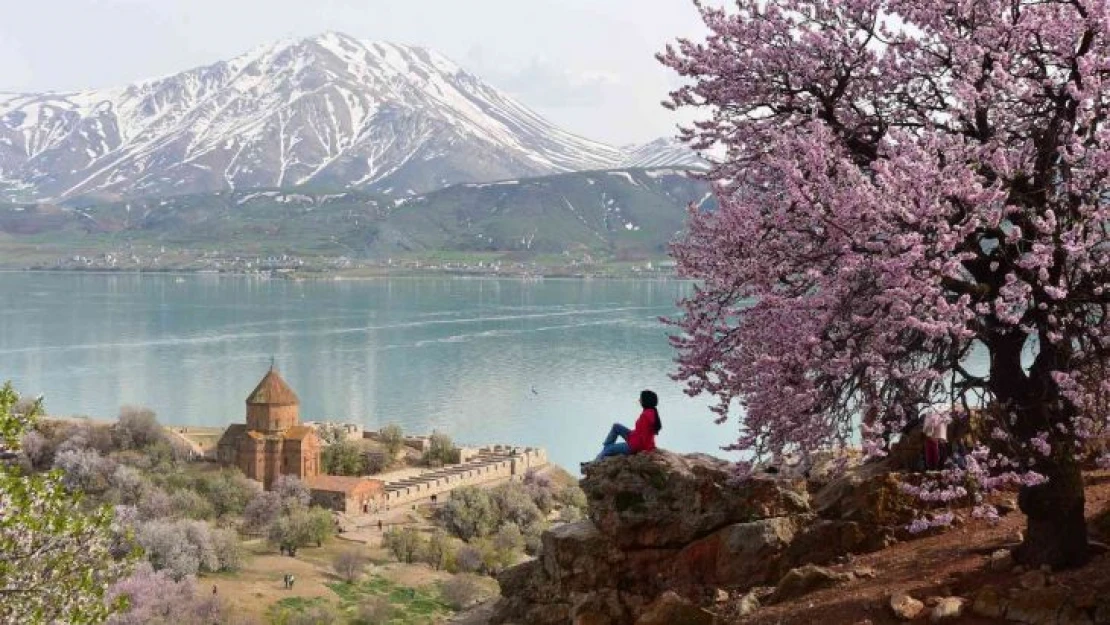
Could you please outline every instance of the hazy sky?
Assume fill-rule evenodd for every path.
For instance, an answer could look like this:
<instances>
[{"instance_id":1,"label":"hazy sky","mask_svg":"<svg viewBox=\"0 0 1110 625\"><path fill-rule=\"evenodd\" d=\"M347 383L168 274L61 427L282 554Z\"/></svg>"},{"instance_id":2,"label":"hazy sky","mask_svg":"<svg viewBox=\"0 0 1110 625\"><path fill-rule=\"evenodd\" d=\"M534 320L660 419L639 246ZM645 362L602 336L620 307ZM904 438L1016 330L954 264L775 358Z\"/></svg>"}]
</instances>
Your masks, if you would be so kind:
<instances>
[{"instance_id":1,"label":"hazy sky","mask_svg":"<svg viewBox=\"0 0 1110 625\"><path fill-rule=\"evenodd\" d=\"M679 117L658 105L678 79L652 57L677 36L698 36L704 30L690 0L33 0L0 3L0 91L64 91L124 84L140 78L168 74L231 57L263 43L286 37L309 36L333 29L360 38L426 46L438 50L570 131L615 144L637 143L672 134Z\"/></svg>"}]
</instances>

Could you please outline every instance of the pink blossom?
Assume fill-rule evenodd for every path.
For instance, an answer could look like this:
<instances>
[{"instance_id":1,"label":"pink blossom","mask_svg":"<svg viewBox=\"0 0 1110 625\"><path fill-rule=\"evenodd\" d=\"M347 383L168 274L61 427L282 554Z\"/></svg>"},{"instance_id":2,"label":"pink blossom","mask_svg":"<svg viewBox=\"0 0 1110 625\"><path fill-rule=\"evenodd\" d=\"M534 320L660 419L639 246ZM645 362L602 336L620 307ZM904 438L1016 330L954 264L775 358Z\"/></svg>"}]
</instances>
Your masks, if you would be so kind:
<instances>
[{"instance_id":1,"label":"pink blossom","mask_svg":"<svg viewBox=\"0 0 1110 625\"><path fill-rule=\"evenodd\" d=\"M857 444L872 458L932 406L981 408L994 440L930 487L913 487L925 501L949 501L969 478L983 491L1042 484L1053 463L1070 462L1061 452L1106 429L1110 386L1096 372L1110 370L1110 292L1109 204L1103 200L1110 166L1110 138L1104 118L1110 102L1110 9L1105 3L904 0L738 0L734 9L696 3L709 32L704 41L680 40L658 57L686 82L672 94L668 106L706 108L705 120L681 132L694 149L725 148L709 173L720 207L712 212L690 208L687 231L672 249L681 273L698 284L672 323L678 357L675 378L686 383L688 393L713 395L719 423L743 408L734 446L759 460L770 455ZM988 354L989 370L974 372L970 362L977 349Z\"/></svg>"}]
</instances>

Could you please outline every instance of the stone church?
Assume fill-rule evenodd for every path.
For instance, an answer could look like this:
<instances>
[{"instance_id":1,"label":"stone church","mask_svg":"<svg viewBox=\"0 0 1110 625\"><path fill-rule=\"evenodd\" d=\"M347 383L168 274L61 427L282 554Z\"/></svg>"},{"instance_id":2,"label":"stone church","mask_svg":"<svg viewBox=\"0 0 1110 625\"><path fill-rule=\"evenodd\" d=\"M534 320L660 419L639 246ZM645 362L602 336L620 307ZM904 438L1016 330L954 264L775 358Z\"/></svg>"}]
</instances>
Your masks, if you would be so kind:
<instances>
[{"instance_id":1,"label":"stone church","mask_svg":"<svg viewBox=\"0 0 1110 625\"><path fill-rule=\"evenodd\" d=\"M268 491L280 475L293 475L307 482L320 473L320 461L321 443L313 427L299 424L299 398L272 366L246 400L246 424L231 424L219 440L217 454L221 463L236 466L248 477L261 482Z\"/></svg>"}]
</instances>

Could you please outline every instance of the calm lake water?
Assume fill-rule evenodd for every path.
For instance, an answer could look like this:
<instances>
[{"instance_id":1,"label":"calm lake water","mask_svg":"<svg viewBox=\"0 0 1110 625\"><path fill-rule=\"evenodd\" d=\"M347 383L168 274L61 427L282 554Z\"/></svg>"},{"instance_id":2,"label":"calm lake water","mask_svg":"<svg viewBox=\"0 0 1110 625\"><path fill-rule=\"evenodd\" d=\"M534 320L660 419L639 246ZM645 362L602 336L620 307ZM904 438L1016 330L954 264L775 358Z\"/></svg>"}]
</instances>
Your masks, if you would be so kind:
<instances>
[{"instance_id":1,"label":"calm lake water","mask_svg":"<svg viewBox=\"0 0 1110 625\"><path fill-rule=\"evenodd\" d=\"M735 437L736 424L714 425L706 398L688 398L670 377L674 354L658 317L676 312L675 301L688 292L689 284L670 281L499 280L452 278L390 278L362 281L290 281L204 275L0 273L5 305L0 311L0 381L11 379L22 394L43 394L49 414L112 417L124 403L152 407L165 424L223 425L244 420L244 400L275 358L279 370L301 398L301 419L353 421L370 428L397 422L408 432L444 431L462 443L504 442L546 447L553 460L576 473L579 461L593 457L610 423L617 419L631 426L638 413L638 391L650 387L660 395L664 428L658 443L673 450L714 452Z\"/></svg>"}]
</instances>

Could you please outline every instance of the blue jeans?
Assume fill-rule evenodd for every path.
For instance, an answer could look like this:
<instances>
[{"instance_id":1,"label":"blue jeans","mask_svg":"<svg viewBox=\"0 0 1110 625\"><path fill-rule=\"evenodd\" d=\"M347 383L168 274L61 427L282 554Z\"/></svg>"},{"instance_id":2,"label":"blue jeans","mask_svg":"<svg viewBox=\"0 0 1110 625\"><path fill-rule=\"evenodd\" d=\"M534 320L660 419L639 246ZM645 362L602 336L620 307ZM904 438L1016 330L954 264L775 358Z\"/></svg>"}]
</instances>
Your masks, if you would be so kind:
<instances>
[{"instance_id":1,"label":"blue jeans","mask_svg":"<svg viewBox=\"0 0 1110 625\"><path fill-rule=\"evenodd\" d=\"M631 455L631 450L627 442L617 442L618 437L622 438L627 441L631 433L630 429L618 423L614 423L609 433L603 442L602 449L596 459L596 461L608 456L623 455Z\"/></svg>"}]
</instances>

